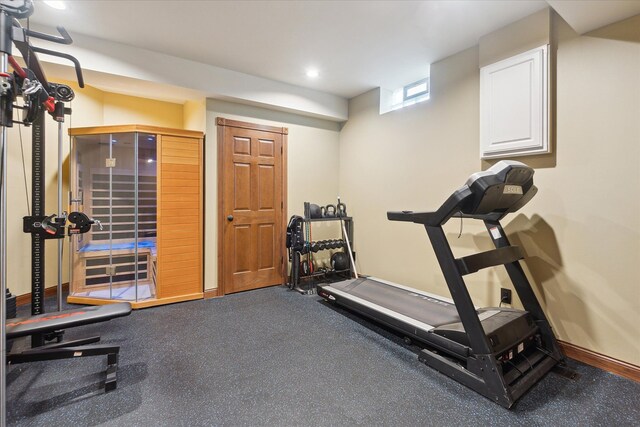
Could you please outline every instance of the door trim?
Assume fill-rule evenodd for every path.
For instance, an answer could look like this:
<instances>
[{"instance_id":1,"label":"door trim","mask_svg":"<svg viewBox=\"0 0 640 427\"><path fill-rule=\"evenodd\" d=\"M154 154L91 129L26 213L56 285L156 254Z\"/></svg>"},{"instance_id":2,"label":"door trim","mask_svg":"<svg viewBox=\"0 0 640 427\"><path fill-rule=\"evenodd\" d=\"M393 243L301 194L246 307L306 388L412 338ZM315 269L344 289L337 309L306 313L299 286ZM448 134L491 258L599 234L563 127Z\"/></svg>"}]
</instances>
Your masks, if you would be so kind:
<instances>
[{"instance_id":1,"label":"door trim","mask_svg":"<svg viewBox=\"0 0 640 427\"><path fill-rule=\"evenodd\" d=\"M216 117L217 133L217 231L217 249L218 253L217 258L217 296L224 296L226 293L224 282L224 237L223 233L224 227L224 201L222 197L224 187L223 176L224 142L224 133L225 127L231 127L262 131L280 134L282 135L282 157L281 161L282 185L282 218L280 232L284 234L286 229L288 206L287 200L288 176L287 172L288 168L287 156L288 150L288 128L253 123L227 119L223 117ZM286 254L286 239L283 238L280 250L282 260L281 265L283 279L287 277L287 273L286 269L288 264L284 258Z\"/></svg>"}]
</instances>

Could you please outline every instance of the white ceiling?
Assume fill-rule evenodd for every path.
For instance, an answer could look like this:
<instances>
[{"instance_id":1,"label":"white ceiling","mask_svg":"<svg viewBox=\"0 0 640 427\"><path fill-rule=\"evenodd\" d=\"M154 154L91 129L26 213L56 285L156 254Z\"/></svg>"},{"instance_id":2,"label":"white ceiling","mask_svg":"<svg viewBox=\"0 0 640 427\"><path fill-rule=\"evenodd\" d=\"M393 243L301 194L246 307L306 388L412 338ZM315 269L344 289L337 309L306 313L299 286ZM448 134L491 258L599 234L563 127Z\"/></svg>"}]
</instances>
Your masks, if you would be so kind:
<instances>
[{"instance_id":1,"label":"white ceiling","mask_svg":"<svg viewBox=\"0 0 640 427\"><path fill-rule=\"evenodd\" d=\"M63 26L72 34L77 33L126 44L266 78L314 89L349 98L376 87L394 87L423 78L428 71L428 64L475 45L479 37L547 6L544 1L260 1L67 1L67 11L57 11L37 1L32 22ZM306 67L318 67L321 77L311 81L305 74Z\"/></svg>"},{"instance_id":2,"label":"white ceiling","mask_svg":"<svg viewBox=\"0 0 640 427\"><path fill-rule=\"evenodd\" d=\"M553 6L570 25L582 32L640 13L640 0L575 1L571 0L531 0L489 1L481 0L381 1L315 1L309 0L271 1L161 1L139 0L132 1L100 0L66 1L67 11L54 10L38 1L30 22L48 25L62 25L73 35L83 35L162 53L172 56L339 96L347 99L379 86L392 89L424 77L429 64L477 44L480 37L548 6ZM304 73L309 66L320 70L320 76L312 81ZM183 76L176 76L176 86L183 79L188 79L188 69Z\"/></svg>"}]
</instances>

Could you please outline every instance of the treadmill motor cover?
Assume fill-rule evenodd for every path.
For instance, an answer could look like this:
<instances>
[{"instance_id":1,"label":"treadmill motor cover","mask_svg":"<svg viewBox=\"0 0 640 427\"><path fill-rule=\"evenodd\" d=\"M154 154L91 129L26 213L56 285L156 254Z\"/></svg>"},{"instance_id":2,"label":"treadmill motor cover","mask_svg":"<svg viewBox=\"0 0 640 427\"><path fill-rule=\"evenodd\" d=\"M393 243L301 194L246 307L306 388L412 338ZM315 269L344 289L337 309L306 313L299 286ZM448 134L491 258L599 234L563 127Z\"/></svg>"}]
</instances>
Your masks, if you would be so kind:
<instances>
[{"instance_id":1,"label":"treadmill motor cover","mask_svg":"<svg viewBox=\"0 0 640 427\"><path fill-rule=\"evenodd\" d=\"M486 308L479 311L482 326L489 340L494 354L499 354L514 347L527 338L535 334L538 329L529 313L521 310L502 308ZM432 332L459 343L466 346L470 346L468 337L461 322L457 322L436 327ZM488 316L483 316L483 314L491 314Z\"/></svg>"}]
</instances>

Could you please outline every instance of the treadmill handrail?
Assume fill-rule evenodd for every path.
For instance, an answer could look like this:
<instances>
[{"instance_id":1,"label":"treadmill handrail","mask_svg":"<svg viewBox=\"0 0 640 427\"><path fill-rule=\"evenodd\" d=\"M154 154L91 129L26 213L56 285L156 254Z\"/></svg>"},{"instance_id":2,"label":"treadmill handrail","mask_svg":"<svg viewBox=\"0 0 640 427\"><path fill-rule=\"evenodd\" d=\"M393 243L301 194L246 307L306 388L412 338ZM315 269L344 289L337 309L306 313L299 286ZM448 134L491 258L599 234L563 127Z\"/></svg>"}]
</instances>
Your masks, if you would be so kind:
<instances>
[{"instance_id":1,"label":"treadmill handrail","mask_svg":"<svg viewBox=\"0 0 640 427\"><path fill-rule=\"evenodd\" d=\"M394 221L405 221L423 224L429 226L438 226L444 224L453 216L461 210L465 204L473 195L470 189L465 185L452 194L441 206L436 212L421 212L405 211L397 212L391 211L387 212L387 219Z\"/></svg>"},{"instance_id":2,"label":"treadmill handrail","mask_svg":"<svg viewBox=\"0 0 640 427\"><path fill-rule=\"evenodd\" d=\"M415 212L411 211L387 212L388 220L415 222L430 227L436 227L442 225L455 215L465 218L496 221L501 219L509 213L517 211L530 201L537 192L532 178L534 173L533 169L520 162L512 161L501 161L485 171L473 174L462 187L457 190L434 212Z\"/></svg>"}]
</instances>

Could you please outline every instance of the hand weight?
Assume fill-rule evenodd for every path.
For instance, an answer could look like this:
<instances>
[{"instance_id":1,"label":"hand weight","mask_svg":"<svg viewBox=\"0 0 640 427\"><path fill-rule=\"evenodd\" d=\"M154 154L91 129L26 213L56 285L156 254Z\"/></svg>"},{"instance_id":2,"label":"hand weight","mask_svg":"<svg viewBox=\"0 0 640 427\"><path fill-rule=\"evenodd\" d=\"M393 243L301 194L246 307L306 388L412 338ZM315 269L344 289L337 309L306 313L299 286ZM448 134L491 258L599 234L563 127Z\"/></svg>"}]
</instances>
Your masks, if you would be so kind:
<instances>
[{"instance_id":1,"label":"hand weight","mask_svg":"<svg viewBox=\"0 0 640 427\"><path fill-rule=\"evenodd\" d=\"M335 205L330 204L325 207L324 216L325 217L329 218L333 218L336 217L336 209Z\"/></svg>"}]
</instances>

